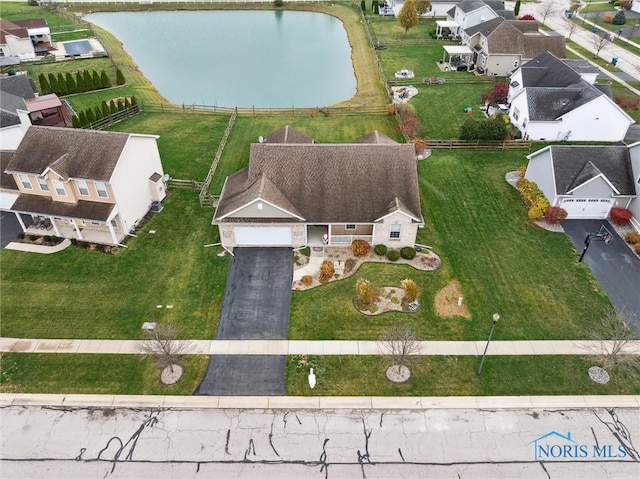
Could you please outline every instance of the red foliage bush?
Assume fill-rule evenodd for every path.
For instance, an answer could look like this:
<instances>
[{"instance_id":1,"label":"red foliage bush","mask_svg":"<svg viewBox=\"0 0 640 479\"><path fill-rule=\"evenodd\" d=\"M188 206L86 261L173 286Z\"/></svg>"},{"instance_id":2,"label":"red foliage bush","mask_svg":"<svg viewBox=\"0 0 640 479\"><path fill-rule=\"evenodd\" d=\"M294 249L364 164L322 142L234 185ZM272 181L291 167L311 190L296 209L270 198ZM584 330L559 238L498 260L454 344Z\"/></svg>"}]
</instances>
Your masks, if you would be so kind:
<instances>
[{"instance_id":1,"label":"red foliage bush","mask_svg":"<svg viewBox=\"0 0 640 479\"><path fill-rule=\"evenodd\" d=\"M617 208L615 207L610 210L610 219L614 224L619 225L624 225L628 223L632 216L631 212L629 210L622 208Z\"/></svg>"},{"instance_id":2,"label":"red foliage bush","mask_svg":"<svg viewBox=\"0 0 640 479\"><path fill-rule=\"evenodd\" d=\"M560 224L566 219L568 214L566 210L560 207L556 206L550 206L546 208L543 218L546 222L552 224Z\"/></svg>"},{"instance_id":3,"label":"red foliage bush","mask_svg":"<svg viewBox=\"0 0 640 479\"><path fill-rule=\"evenodd\" d=\"M633 97L623 96L621 97L615 97L615 101L620 107L624 109L637 111L640 103L640 97Z\"/></svg>"},{"instance_id":4,"label":"red foliage bush","mask_svg":"<svg viewBox=\"0 0 640 479\"><path fill-rule=\"evenodd\" d=\"M522 16L521 15L520 20L535 20L535 17L533 15L529 14L526 14Z\"/></svg>"},{"instance_id":5,"label":"red foliage bush","mask_svg":"<svg viewBox=\"0 0 640 479\"><path fill-rule=\"evenodd\" d=\"M508 84L504 83L496 83L493 90L481 94L484 101L489 101L494 104L501 103L506 103L508 96L509 88Z\"/></svg>"},{"instance_id":6,"label":"red foliage bush","mask_svg":"<svg viewBox=\"0 0 640 479\"><path fill-rule=\"evenodd\" d=\"M351 244L351 250L354 256L358 257L362 257L367 255L371 249L371 245L367 241L363 240L354 240Z\"/></svg>"},{"instance_id":7,"label":"red foliage bush","mask_svg":"<svg viewBox=\"0 0 640 479\"><path fill-rule=\"evenodd\" d=\"M319 281L323 284L333 277L335 270L334 266L332 261L325 260L321 265Z\"/></svg>"}]
</instances>

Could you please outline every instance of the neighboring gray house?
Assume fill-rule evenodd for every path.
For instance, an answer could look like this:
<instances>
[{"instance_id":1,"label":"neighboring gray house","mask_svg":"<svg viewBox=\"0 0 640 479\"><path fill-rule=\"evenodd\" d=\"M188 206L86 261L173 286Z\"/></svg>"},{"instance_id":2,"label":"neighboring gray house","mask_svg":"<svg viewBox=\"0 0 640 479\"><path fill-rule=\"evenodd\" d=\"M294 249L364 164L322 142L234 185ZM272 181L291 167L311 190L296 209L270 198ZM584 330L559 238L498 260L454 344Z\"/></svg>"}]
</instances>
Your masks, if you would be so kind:
<instances>
[{"instance_id":1,"label":"neighboring gray house","mask_svg":"<svg viewBox=\"0 0 640 479\"><path fill-rule=\"evenodd\" d=\"M469 28L499 17L511 20L515 19L514 12L506 9L503 1L495 0L462 0L447 12L447 22L455 22L456 26L449 26L450 30L456 35L462 36L462 41L466 44L468 40L464 31Z\"/></svg>"},{"instance_id":2,"label":"neighboring gray house","mask_svg":"<svg viewBox=\"0 0 640 479\"><path fill-rule=\"evenodd\" d=\"M35 98L37 90L31 79L26 75L10 75L0 76L0 94L1 98L0 107L0 150L15 150L21 141L28 127L31 123L28 116L28 109L24 100ZM21 120L21 113L23 117Z\"/></svg>"},{"instance_id":3,"label":"neighboring gray house","mask_svg":"<svg viewBox=\"0 0 640 479\"><path fill-rule=\"evenodd\" d=\"M250 145L249 166L227 177L212 222L219 226L222 245L230 250L237 246L284 246L293 247L333 245L348 246L354 239L363 239L372 244L382 243L394 248L414 245L418 227L423 224L414 147L410 144L400 144L380 133L374 132L350 144L316 144L312 139L287 125L259 143Z\"/></svg>"},{"instance_id":4,"label":"neighboring gray house","mask_svg":"<svg viewBox=\"0 0 640 479\"><path fill-rule=\"evenodd\" d=\"M635 215L634 226L640 230L640 203L637 199L637 190L640 184L640 142L629 146L548 146L527 156L529 162L524 178L535 182L545 195L551 205L561 207L567 211L569 219L605 219L612 207L626 208L631 210Z\"/></svg>"},{"instance_id":5,"label":"neighboring gray house","mask_svg":"<svg viewBox=\"0 0 640 479\"><path fill-rule=\"evenodd\" d=\"M537 22L526 20L506 20L502 17L498 17L466 29L463 36L468 39L466 45L472 50L473 54L471 61L478 71L481 71L488 75L503 76L508 76L522 64L548 51L560 58L566 58L566 49L564 37L556 35L544 35L539 32Z\"/></svg>"}]
</instances>

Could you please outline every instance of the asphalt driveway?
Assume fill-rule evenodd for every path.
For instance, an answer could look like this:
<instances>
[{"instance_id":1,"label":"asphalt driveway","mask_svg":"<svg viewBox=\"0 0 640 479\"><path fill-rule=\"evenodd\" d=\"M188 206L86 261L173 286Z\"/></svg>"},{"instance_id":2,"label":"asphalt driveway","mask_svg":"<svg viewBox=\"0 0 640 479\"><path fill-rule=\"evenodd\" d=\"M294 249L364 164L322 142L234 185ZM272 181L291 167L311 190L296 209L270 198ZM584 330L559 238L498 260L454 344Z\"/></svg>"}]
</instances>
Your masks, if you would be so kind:
<instances>
[{"instance_id":1,"label":"asphalt driveway","mask_svg":"<svg viewBox=\"0 0 640 479\"><path fill-rule=\"evenodd\" d=\"M219 322L216 339L286 339L291 296L291 285L293 274L293 253L291 248L236 248L228 273L226 287ZM195 394L201 395L285 395L285 356L212 355L206 375Z\"/></svg>"},{"instance_id":2,"label":"asphalt driveway","mask_svg":"<svg viewBox=\"0 0 640 479\"><path fill-rule=\"evenodd\" d=\"M0 248L3 249L11 242L17 238L23 231L14 213L12 212L0 211ZM21 216L26 226L31 225L32 219L30 215L23 215Z\"/></svg>"},{"instance_id":3,"label":"asphalt driveway","mask_svg":"<svg viewBox=\"0 0 640 479\"><path fill-rule=\"evenodd\" d=\"M614 234L608 245L601 241L591 241L583 260L587 264L617 310L627 312L630 328L640 337L640 261L627 246L623 239L618 236L607 220L566 220L563 224L565 231L578 251L578 253L582 253L587 234L597 232L603 224Z\"/></svg>"}]
</instances>

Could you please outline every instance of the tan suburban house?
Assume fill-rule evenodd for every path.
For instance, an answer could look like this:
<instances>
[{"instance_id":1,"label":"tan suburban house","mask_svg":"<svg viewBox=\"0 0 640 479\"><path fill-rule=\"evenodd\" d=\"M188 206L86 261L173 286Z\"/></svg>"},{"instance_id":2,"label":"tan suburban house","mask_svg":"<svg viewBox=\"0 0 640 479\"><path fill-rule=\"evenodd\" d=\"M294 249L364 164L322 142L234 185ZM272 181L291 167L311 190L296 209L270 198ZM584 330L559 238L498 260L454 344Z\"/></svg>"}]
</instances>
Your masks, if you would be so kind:
<instances>
[{"instance_id":1,"label":"tan suburban house","mask_svg":"<svg viewBox=\"0 0 640 479\"><path fill-rule=\"evenodd\" d=\"M52 127L31 126L3 171L12 176L17 187L14 200L3 204L4 208L15 213L24 231L28 231L18 213L29 214L34 218L33 233L72 238L95 243L118 245L132 231L151 208L160 209L160 202L166 197L166 187L157 144L157 136Z\"/></svg>"},{"instance_id":2,"label":"tan suburban house","mask_svg":"<svg viewBox=\"0 0 640 479\"><path fill-rule=\"evenodd\" d=\"M231 251L236 247L258 247L348 246L354 239L362 239L372 244L385 244L392 248L414 246L418 227L423 224L420 206L416 159L413 145L398 143L378 132L374 132L350 144L319 144L292 127L286 126L260 142L250 145L249 166L229 176L225 182L212 223L219 226L222 245Z\"/></svg>"}]
</instances>

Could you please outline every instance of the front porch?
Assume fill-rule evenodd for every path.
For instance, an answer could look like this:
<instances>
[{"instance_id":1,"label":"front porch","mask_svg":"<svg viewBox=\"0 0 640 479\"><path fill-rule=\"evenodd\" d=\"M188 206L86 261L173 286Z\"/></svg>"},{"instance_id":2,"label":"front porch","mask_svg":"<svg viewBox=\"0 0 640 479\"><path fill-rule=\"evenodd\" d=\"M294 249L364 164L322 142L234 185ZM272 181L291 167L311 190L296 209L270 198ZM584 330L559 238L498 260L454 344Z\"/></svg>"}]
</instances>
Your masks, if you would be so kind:
<instances>
[{"instance_id":1,"label":"front porch","mask_svg":"<svg viewBox=\"0 0 640 479\"><path fill-rule=\"evenodd\" d=\"M312 247L339 246L349 246L355 240L364 240L371 244L373 243L373 225L307 225L307 246ZM350 226L355 229L346 229Z\"/></svg>"},{"instance_id":2,"label":"front porch","mask_svg":"<svg viewBox=\"0 0 640 479\"><path fill-rule=\"evenodd\" d=\"M121 244L124 239L127 235L125 232L113 227L110 223L93 225L79 220L62 220L49 217L39 216L34 216L34 221L28 228L21 222L23 228L24 234L30 235L47 236L54 236L99 244L114 245Z\"/></svg>"}]
</instances>

